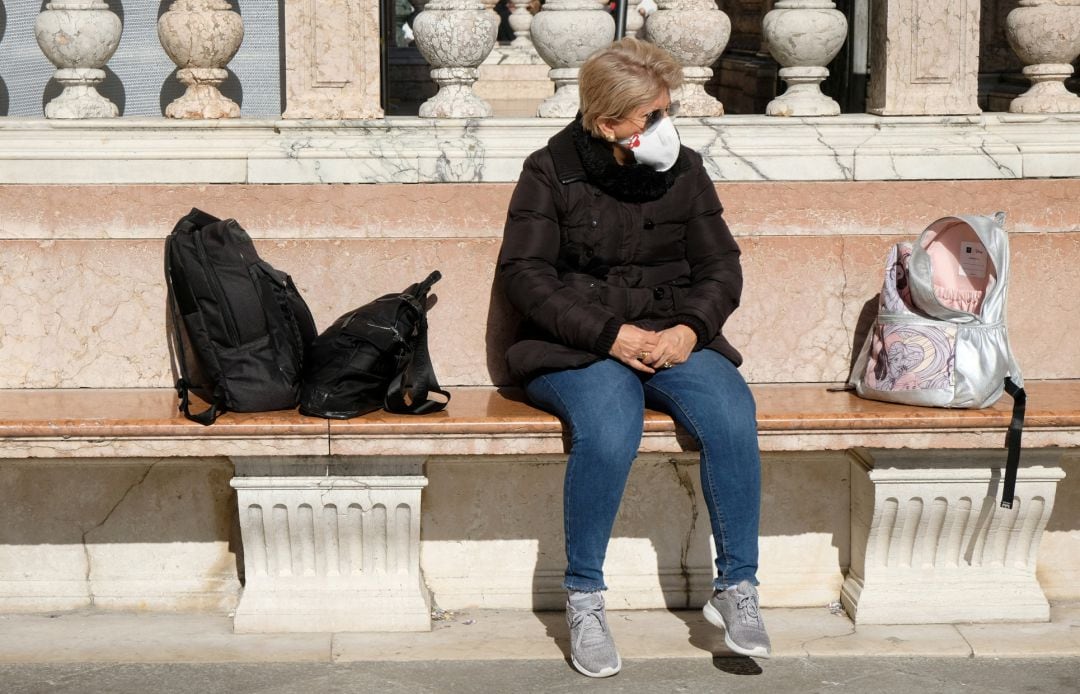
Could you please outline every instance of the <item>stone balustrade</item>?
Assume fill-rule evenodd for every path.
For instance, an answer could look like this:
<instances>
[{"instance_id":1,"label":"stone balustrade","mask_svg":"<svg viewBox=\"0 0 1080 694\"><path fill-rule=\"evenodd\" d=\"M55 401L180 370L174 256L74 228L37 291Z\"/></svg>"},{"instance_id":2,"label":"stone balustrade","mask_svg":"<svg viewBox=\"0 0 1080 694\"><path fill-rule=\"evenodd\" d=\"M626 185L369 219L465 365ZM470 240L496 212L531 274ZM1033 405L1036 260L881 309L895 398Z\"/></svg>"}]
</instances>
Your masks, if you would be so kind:
<instances>
[{"instance_id":1,"label":"stone balustrade","mask_svg":"<svg viewBox=\"0 0 1080 694\"><path fill-rule=\"evenodd\" d=\"M859 25L849 51L868 50L870 80L865 110L878 116L979 114L980 33L1001 23L997 38L1006 37L1032 85L1007 107L1014 113L1080 113L1080 98L1065 87L1080 49L1080 3L1069 0L1024 0L1003 19L993 0L964 0L954 3L925 3L914 0L868 0L873 12L841 13L831 0L730 1L702 0L659 0L658 9L644 19L637 10L639 3L632 1L627 29L669 49L684 64L686 81L680 96L686 115L708 117L724 114L724 105L715 97L715 65L731 39L735 50L747 52L747 36L758 35L757 60L776 59L785 88L767 105L767 116L835 116L841 105L820 91L835 58L849 40L849 21ZM576 74L582 60L615 36L614 20L601 0L549 0L541 6L518 0L414 0L409 32L427 63L439 93L420 107L421 118L483 118L496 114L489 102L525 98L536 100L536 116L567 119L577 108ZM380 0L285 0L278 58L284 61L281 114L288 119L373 119L383 117L384 91L399 88L380 75ZM124 32L122 4L100 0L65 0L46 3L36 17L35 37L42 53L57 67L54 77L62 92L42 100L45 117L59 120L122 116L123 107L98 91ZM164 116L190 120L240 117L240 105L218 89L230 76L227 67L245 38L240 0L171 0L156 24L161 48L178 67L175 77L187 90L180 98L162 101ZM547 83L546 90L522 90L523 81ZM7 115L4 84L0 81L0 116ZM501 23L505 24L502 44L495 40ZM737 41L729 14L737 20ZM503 80L500 70L514 75Z\"/></svg>"}]
</instances>

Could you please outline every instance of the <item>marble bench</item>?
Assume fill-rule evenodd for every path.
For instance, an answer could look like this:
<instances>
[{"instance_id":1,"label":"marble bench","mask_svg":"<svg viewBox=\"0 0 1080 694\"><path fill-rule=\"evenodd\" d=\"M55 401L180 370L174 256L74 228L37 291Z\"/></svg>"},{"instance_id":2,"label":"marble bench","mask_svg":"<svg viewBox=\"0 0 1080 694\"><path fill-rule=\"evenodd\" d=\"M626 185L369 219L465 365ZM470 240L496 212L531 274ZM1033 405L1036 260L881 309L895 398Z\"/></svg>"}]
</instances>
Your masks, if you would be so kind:
<instances>
[{"instance_id":1,"label":"marble bench","mask_svg":"<svg viewBox=\"0 0 1080 694\"><path fill-rule=\"evenodd\" d=\"M497 461L564 454L564 432L559 420L526 404L514 389L457 387L446 411L417 418L377 412L349 421L325 421L289 411L250 414L228 413L208 428L187 421L177 412L175 394L167 389L0 390L0 459L78 459L229 457L234 464L246 583L234 619L238 632L293 631L421 630L430 628L430 603L420 568L420 505L429 467L449 458L484 456ZM847 451L851 469L851 559L840 598L858 623L1048 620L1048 604L1034 573L1039 541L1052 510L1062 454L1080 446L1080 380L1029 382L1025 450L1012 510L998 506L1004 435L1011 414L1008 398L985 410L926 409L875 403L816 384L754 384L762 451ZM693 449L693 442L663 413L647 412L641 453L677 454ZM805 503L848 503L849 499L809 499Z\"/></svg>"}]
</instances>

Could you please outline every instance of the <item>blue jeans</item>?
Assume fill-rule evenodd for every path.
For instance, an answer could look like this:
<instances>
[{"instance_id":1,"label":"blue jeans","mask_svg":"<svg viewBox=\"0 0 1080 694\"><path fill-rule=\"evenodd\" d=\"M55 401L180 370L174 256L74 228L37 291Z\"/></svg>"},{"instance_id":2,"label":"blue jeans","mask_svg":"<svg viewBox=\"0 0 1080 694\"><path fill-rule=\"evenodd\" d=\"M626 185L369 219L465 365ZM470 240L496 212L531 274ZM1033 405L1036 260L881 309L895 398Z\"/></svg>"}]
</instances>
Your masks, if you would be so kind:
<instances>
[{"instance_id":1,"label":"blue jeans","mask_svg":"<svg viewBox=\"0 0 1080 694\"><path fill-rule=\"evenodd\" d=\"M541 375L528 383L525 390L532 403L558 416L571 431L571 448L564 481L564 522L567 564L563 587L581 591L605 590L603 565L610 536L631 465L641 442L645 406L667 412L699 442L701 481L717 552L715 588L720 590L746 579L757 585L760 461L756 424L756 409L752 394L736 367L719 353L704 349L693 353L687 362L651 375L638 372L611 358L580 368Z\"/></svg>"}]
</instances>

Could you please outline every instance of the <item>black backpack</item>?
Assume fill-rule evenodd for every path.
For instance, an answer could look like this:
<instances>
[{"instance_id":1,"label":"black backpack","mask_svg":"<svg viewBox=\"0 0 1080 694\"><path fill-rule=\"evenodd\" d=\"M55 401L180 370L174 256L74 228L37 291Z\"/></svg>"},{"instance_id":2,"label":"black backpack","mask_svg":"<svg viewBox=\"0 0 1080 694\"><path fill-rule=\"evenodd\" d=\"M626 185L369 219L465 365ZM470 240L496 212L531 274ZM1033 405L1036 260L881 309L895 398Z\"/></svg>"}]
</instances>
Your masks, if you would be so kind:
<instances>
[{"instance_id":1,"label":"black backpack","mask_svg":"<svg viewBox=\"0 0 1080 694\"><path fill-rule=\"evenodd\" d=\"M260 259L249 236L234 219L222 220L194 208L179 221L165 243L165 271L171 320L170 343L178 374L176 385L181 409L187 418L208 426L224 411L251 412L295 408L300 390L305 350L317 333L310 311L288 276ZM193 415L189 408L189 391L210 404L209 410Z\"/></svg>"},{"instance_id":2,"label":"black backpack","mask_svg":"<svg viewBox=\"0 0 1080 694\"><path fill-rule=\"evenodd\" d=\"M402 293L385 295L342 316L314 340L305 363L305 376L299 411L303 414L335 419L346 419L382 408L394 413L421 414L443 410L451 395L440 388L431 365L427 341L426 300L431 286L442 277L436 270L422 282L412 285ZM445 403L428 399L430 391L446 397Z\"/></svg>"}]
</instances>

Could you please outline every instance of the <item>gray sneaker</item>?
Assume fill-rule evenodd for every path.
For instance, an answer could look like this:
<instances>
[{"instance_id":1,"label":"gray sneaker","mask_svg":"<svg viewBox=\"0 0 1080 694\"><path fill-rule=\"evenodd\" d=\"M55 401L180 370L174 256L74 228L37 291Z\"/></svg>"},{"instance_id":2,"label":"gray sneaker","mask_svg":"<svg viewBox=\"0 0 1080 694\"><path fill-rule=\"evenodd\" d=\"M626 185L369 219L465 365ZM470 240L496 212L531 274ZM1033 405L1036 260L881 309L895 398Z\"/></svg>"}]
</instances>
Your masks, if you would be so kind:
<instances>
[{"instance_id":1,"label":"gray sneaker","mask_svg":"<svg viewBox=\"0 0 1080 694\"><path fill-rule=\"evenodd\" d=\"M741 655L764 658L769 658L771 646L759 609L759 598L756 588L748 581L744 581L723 591L716 591L713 596L703 608L703 613L708 622L725 630L725 642L729 649Z\"/></svg>"},{"instance_id":2,"label":"gray sneaker","mask_svg":"<svg viewBox=\"0 0 1080 694\"><path fill-rule=\"evenodd\" d=\"M583 674L590 677L607 677L617 674L621 668L621 660L607 625L603 595L599 592L588 593L576 591L569 591L567 603L567 620L570 630L571 661L574 667Z\"/></svg>"}]
</instances>

